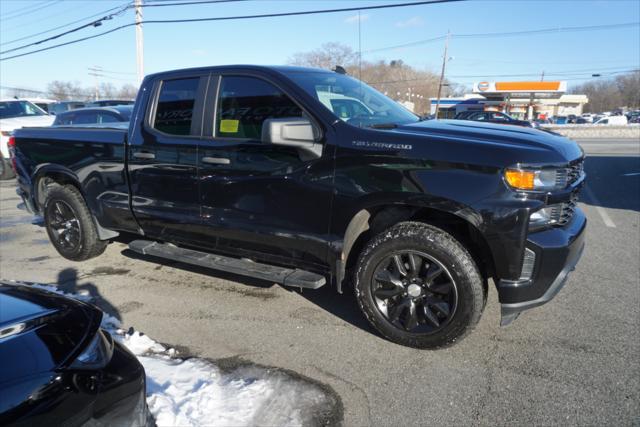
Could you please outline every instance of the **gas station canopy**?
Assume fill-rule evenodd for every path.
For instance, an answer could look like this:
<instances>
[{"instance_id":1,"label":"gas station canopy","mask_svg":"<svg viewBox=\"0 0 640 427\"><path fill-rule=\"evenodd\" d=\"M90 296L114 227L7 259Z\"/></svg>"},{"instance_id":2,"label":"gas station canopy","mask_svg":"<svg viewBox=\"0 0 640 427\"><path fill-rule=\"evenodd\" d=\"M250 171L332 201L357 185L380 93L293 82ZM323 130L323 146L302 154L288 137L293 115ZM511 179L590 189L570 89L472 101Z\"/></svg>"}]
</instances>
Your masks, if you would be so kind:
<instances>
[{"instance_id":1,"label":"gas station canopy","mask_svg":"<svg viewBox=\"0 0 640 427\"><path fill-rule=\"evenodd\" d=\"M561 94L566 92L567 88L567 81L529 81L507 82L490 82L484 81L482 82L474 83L473 89L473 93L483 94L484 96L494 94L529 95L539 93L550 93Z\"/></svg>"}]
</instances>

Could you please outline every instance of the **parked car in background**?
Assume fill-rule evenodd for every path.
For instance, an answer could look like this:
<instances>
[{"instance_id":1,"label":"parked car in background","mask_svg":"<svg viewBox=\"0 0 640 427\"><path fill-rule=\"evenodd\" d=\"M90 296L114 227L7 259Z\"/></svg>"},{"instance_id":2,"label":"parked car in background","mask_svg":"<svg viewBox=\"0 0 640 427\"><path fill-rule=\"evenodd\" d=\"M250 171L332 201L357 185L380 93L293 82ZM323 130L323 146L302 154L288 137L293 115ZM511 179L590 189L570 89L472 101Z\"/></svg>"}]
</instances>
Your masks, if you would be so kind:
<instances>
[{"instance_id":1,"label":"parked car in background","mask_svg":"<svg viewBox=\"0 0 640 427\"><path fill-rule=\"evenodd\" d=\"M457 114L453 119L460 120L480 121L500 124L517 125L517 126L532 127L532 125L529 121L516 119L502 112L486 111L465 111Z\"/></svg>"},{"instance_id":2,"label":"parked car in background","mask_svg":"<svg viewBox=\"0 0 640 427\"><path fill-rule=\"evenodd\" d=\"M102 107L122 105L133 105L135 101L131 100L95 100L97 101L93 101L86 104L86 107Z\"/></svg>"},{"instance_id":3,"label":"parked car in background","mask_svg":"<svg viewBox=\"0 0 640 427\"><path fill-rule=\"evenodd\" d=\"M539 119L534 119L531 123L533 128L538 128L542 125L549 125L553 124L552 120L551 120L547 118L543 119L537 118Z\"/></svg>"},{"instance_id":4,"label":"parked car in background","mask_svg":"<svg viewBox=\"0 0 640 427\"><path fill-rule=\"evenodd\" d=\"M62 101L49 105L49 113L56 115L68 111L85 107L85 102L79 101Z\"/></svg>"},{"instance_id":5,"label":"parked car in background","mask_svg":"<svg viewBox=\"0 0 640 427\"><path fill-rule=\"evenodd\" d=\"M611 115L613 116L609 116L601 118L594 123L594 124L599 125L624 125L628 124L628 120L626 116L615 116Z\"/></svg>"},{"instance_id":6,"label":"parked car in background","mask_svg":"<svg viewBox=\"0 0 640 427\"><path fill-rule=\"evenodd\" d=\"M584 182L584 151L574 142L562 136L529 128L459 120L423 120L367 84L341 73L296 67L230 66L169 71L145 77L127 130L114 127L56 127L17 130L13 152L19 174L17 191L30 211L44 215L47 232L59 255L78 262L99 256L119 233L138 234L128 247L136 252L311 290L330 284L341 294L350 286L364 316L383 337L407 346L430 349L452 344L474 328L485 306L490 279L497 286L503 326L513 321L521 312L552 300L583 253L586 218L576 201ZM342 105L322 102L336 92L366 105L364 112L341 121Z\"/></svg>"},{"instance_id":7,"label":"parked car in background","mask_svg":"<svg viewBox=\"0 0 640 427\"><path fill-rule=\"evenodd\" d=\"M40 98L19 98L28 101L36 105L41 108L44 112L50 113L50 106L58 102L58 101L54 99Z\"/></svg>"},{"instance_id":8,"label":"parked car in background","mask_svg":"<svg viewBox=\"0 0 640 427\"><path fill-rule=\"evenodd\" d=\"M136 357L112 338L108 332L100 328L103 313L94 306L27 285L0 281L0 425L41 426L119 425L144 426L152 423L146 403L144 369Z\"/></svg>"},{"instance_id":9,"label":"parked car in background","mask_svg":"<svg viewBox=\"0 0 640 427\"><path fill-rule=\"evenodd\" d=\"M90 108L84 108L61 113L56 116L53 126L61 126L93 124L102 124L120 122L128 122L131 116L133 109L133 105L121 105L121 106Z\"/></svg>"},{"instance_id":10,"label":"parked car in background","mask_svg":"<svg viewBox=\"0 0 640 427\"><path fill-rule=\"evenodd\" d=\"M8 144L9 138L14 130L26 126L48 126L52 124L54 117L49 115L43 110L34 104L26 100L14 99L0 100L0 151L2 159L0 159L4 164L2 175L0 179L9 179L14 177L14 171L10 164L10 156Z\"/></svg>"},{"instance_id":11,"label":"parked car in background","mask_svg":"<svg viewBox=\"0 0 640 427\"><path fill-rule=\"evenodd\" d=\"M634 110L636 111L629 111L626 115L626 116L628 119L628 123L639 123L640 121L640 111L638 110Z\"/></svg>"},{"instance_id":12,"label":"parked car in background","mask_svg":"<svg viewBox=\"0 0 640 427\"><path fill-rule=\"evenodd\" d=\"M594 120L595 114L591 113L583 113L580 117L586 121L586 123L592 123Z\"/></svg>"}]
</instances>

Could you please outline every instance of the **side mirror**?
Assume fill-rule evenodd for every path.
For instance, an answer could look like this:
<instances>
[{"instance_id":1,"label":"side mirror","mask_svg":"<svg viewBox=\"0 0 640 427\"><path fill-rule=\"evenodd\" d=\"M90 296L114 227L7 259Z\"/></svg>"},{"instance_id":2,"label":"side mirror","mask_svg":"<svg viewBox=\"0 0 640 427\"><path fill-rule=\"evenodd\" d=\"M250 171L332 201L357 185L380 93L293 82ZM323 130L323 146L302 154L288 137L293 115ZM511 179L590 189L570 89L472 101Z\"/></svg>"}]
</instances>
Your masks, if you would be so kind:
<instances>
[{"instance_id":1,"label":"side mirror","mask_svg":"<svg viewBox=\"0 0 640 427\"><path fill-rule=\"evenodd\" d=\"M268 119L263 122L261 138L263 142L279 145L294 147L300 149L301 153L306 154L306 159L317 158L321 157L322 151L322 144L318 143L319 138L319 132L309 119L296 117L290 118L276 118Z\"/></svg>"}]
</instances>

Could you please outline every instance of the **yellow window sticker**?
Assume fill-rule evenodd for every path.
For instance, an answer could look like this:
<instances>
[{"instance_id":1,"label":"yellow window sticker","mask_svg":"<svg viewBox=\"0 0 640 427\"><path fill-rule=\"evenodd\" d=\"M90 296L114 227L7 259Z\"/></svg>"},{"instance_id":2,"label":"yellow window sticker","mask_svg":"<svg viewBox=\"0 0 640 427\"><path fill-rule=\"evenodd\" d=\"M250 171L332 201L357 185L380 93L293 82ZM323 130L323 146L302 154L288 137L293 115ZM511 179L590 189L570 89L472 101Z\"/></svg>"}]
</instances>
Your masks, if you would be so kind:
<instances>
[{"instance_id":1,"label":"yellow window sticker","mask_svg":"<svg viewBox=\"0 0 640 427\"><path fill-rule=\"evenodd\" d=\"M239 120L221 120L220 123L220 132L225 133L236 133L238 132L239 124Z\"/></svg>"}]
</instances>

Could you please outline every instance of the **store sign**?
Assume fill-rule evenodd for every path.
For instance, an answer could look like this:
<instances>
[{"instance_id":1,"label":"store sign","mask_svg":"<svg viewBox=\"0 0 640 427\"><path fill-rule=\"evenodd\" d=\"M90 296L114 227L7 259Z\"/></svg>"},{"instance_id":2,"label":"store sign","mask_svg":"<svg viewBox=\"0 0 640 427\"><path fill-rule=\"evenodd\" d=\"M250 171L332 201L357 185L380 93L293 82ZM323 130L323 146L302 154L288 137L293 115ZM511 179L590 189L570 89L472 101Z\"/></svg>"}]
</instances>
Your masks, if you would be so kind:
<instances>
[{"instance_id":1,"label":"store sign","mask_svg":"<svg viewBox=\"0 0 640 427\"><path fill-rule=\"evenodd\" d=\"M479 82L477 86L478 90L483 92L489 89L490 88L490 84L487 82Z\"/></svg>"}]
</instances>

